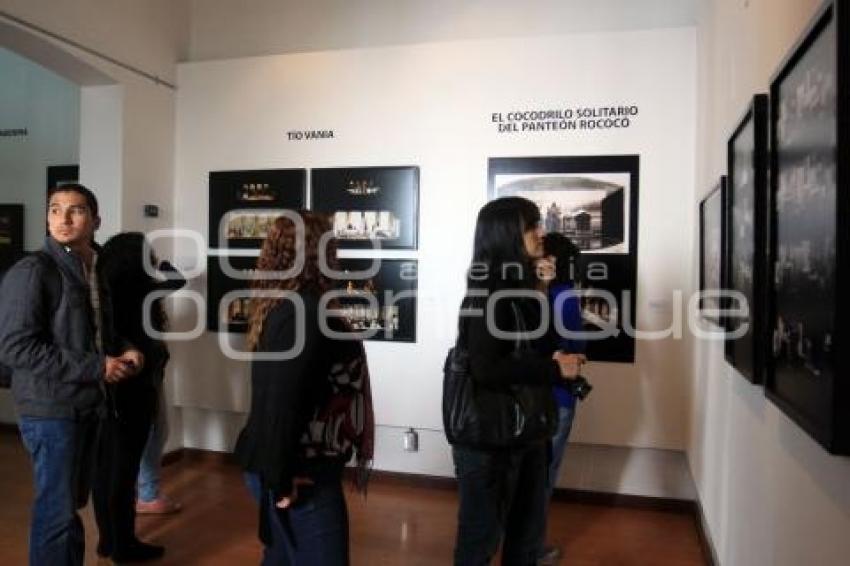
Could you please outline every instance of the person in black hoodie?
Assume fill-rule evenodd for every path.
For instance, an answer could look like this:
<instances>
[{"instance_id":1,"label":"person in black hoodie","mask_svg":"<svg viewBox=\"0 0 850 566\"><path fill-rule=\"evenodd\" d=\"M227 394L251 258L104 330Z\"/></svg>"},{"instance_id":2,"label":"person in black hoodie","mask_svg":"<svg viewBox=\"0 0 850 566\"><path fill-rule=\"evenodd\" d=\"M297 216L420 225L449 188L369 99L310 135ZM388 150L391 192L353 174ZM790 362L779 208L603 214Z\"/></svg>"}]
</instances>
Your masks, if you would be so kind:
<instances>
[{"instance_id":1,"label":"person in black hoodie","mask_svg":"<svg viewBox=\"0 0 850 566\"><path fill-rule=\"evenodd\" d=\"M505 197L490 202L479 211L475 230L472 263L467 276L467 288L460 325L464 325L472 379L482 387L507 389L517 384L544 388L547 392L563 379L575 376L578 369L572 360L557 352L541 353L542 348L529 337L539 327L547 301L539 289L538 269L544 268L541 219L537 206L529 200L517 197ZM502 564L514 566L535 565L544 541L547 456L548 438L543 437L518 447L488 449L454 444L452 450L460 497L454 563L459 566L481 566L490 564L503 536ZM497 337L496 331L522 333L519 323L525 327L530 347L517 352L514 340Z\"/></svg>"},{"instance_id":2,"label":"person in black hoodie","mask_svg":"<svg viewBox=\"0 0 850 566\"><path fill-rule=\"evenodd\" d=\"M118 563L151 560L163 555L164 547L140 542L135 535L135 486L143 450L147 440L155 411L166 409L158 406L158 387L161 383L169 354L166 344L148 331L165 331L166 318L160 299L152 300L148 314L149 328L145 327L145 300L152 292L177 290L185 284L183 277L167 262L157 263L142 233L129 232L115 235L103 246L100 262L101 275L112 290L111 306L116 315L115 330L139 348L147 361L145 368L137 375L119 384L109 386L112 409L101 424L98 445L98 455L93 488L93 503L100 536L97 551L101 557L110 557ZM149 253L149 267L156 266L164 278L155 278L144 269L145 253Z\"/></svg>"},{"instance_id":3,"label":"person in black hoodie","mask_svg":"<svg viewBox=\"0 0 850 566\"><path fill-rule=\"evenodd\" d=\"M22 440L32 460L34 475L34 499L30 531L30 564L34 566L60 564L76 566L84 564L84 527L76 511L84 506L89 496L95 436L99 419L103 416L106 386L126 379L143 369L144 355L114 333L108 287L98 270L98 247L92 238L100 223L97 199L87 187L75 184L51 188L48 194L47 221L49 235L42 250L23 258L6 273L0 292L0 361L13 369L12 389Z\"/></svg>"}]
</instances>

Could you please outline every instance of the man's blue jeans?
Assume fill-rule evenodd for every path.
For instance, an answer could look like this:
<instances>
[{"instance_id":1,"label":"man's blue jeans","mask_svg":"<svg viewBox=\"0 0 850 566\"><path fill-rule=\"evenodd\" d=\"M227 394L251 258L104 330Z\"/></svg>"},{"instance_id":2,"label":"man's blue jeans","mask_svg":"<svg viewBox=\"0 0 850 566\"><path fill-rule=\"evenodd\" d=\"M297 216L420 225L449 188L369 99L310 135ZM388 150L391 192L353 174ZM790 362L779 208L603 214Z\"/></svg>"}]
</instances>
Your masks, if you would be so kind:
<instances>
[{"instance_id":1,"label":"man's blue jeans","mask_svg":"<svg viewBox=\"0 0 850 566\"><path fill-rule=\"evenodd\" d=\"M97 420L81 421L38 418L21 416L19 426L24 444L31 457L34 471L34 501L31 521L29 550L31 566L54 565L58 564L75 566L84 564L84 535L82 523L76 511L85 505L89 495L92 463L97 427Z\"/></svg>"}]
</instances>

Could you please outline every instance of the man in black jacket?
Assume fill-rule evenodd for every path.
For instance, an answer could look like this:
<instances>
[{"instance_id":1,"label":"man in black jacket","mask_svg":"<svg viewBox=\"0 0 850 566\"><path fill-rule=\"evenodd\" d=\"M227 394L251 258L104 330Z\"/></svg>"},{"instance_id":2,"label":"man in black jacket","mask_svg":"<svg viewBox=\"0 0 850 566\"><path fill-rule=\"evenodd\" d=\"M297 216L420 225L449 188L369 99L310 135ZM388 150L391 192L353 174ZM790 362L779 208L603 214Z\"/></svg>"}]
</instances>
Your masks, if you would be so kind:
<instances>
[{"instance_id":1,"label":"man in black jacket","mask_svg":"<svg viewBox=\"0 0 850 566\"><path fill-rule=\"evenodd\" d=\"M76 512L87 501L97 419L105 409L105 383L115 383L137 373L144 363L141 353L114 336L107 292L97 276L97 249L92 238L100 223L97 200L89 190L81 185L66 185L50 190L48 197L47 220L49 235L42 250L21 260L6 273L0 291L0 361L13 369L12 388L22 438L33 462L35 495L30 534L30 565L83 565L84 537L82 524Z\"/></svg>"}]
</instances>

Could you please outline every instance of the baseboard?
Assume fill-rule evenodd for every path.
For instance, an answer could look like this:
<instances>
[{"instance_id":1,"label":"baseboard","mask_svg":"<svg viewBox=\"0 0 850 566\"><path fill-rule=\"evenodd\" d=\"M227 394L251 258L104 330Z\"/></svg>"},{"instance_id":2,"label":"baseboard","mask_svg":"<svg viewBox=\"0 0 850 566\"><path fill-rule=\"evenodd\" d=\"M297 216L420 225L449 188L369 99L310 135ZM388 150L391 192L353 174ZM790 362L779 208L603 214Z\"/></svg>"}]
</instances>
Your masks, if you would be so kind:
<instances>
[{"instance_id":1,"label":"baseboard","mask_svg":"<svg viewBox=\"0 0 850 566\"><path fill-rule=\"evenodd\" d=\"M706 562L710 566L716 566L720 564L710 534L702 505L700 501L694 501L695 507L694 518L697 531L702 552Z\"/></svg>"},{"instance_id":2,"label":"baseboard","mask_svg":"<svg viewBox=\"0 0 850 566\"><path fill-rule=\"evenodd\" d=\"M699 515L698 503L691 500L598 492L566 488L556 488L552 498L557 501L614 507L635 508L692 515L699 524ZM431 489L457 490L456 478L450 477L378 470L372 470L369 479L383 483ZM235 463L234 455L227 453L184 448L167 453L163 459L163 465L168 465L185 459L197 461L208 461L229 464ZM353 468L348 468L345 473L353 473ZM704 538L702 530L700 536Z\"/></svg>"},{"instance_id":3,"label":"baseboard","mask_svg":"<svg viewBox=\"0 0 850 566\"><path fill-rule=\"evenodd\" d=\"M5 433L18 434L19 431L17 423L10 423L0 422L0 432Z\"/></svg>"}]
</instances>

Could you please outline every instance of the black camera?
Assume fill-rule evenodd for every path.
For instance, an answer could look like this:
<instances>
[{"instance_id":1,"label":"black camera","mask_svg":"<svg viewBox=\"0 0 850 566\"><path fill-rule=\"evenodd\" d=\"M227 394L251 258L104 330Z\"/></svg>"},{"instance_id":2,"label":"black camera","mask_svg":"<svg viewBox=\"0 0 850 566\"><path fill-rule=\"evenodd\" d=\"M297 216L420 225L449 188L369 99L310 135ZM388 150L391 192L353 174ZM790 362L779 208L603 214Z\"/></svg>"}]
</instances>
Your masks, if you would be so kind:
<instances>
[{"instance_id":1,"label":"black camera","mask_svg":"<svg viewBox=\"0 0 850 566\"><path fill-rule=\"evenodd\" d=\"M584 400L594 387L582 376L578 375L573 379L567 380L567 386L571 394L580 400Z\"/></svg>"}]
</instances>

